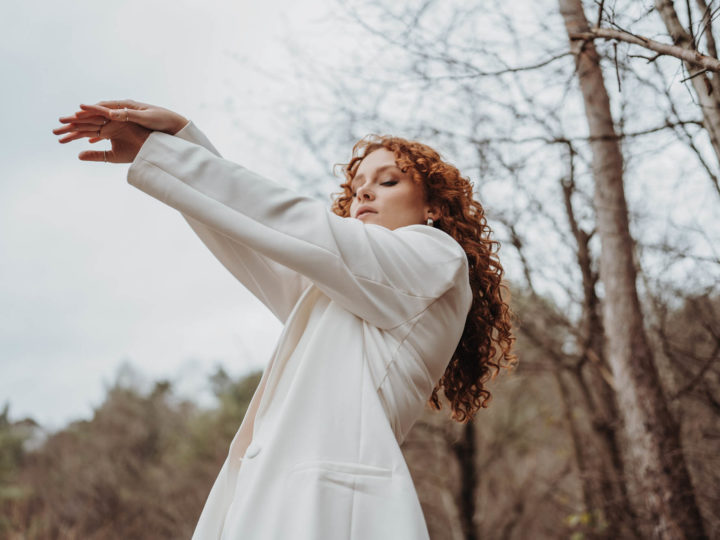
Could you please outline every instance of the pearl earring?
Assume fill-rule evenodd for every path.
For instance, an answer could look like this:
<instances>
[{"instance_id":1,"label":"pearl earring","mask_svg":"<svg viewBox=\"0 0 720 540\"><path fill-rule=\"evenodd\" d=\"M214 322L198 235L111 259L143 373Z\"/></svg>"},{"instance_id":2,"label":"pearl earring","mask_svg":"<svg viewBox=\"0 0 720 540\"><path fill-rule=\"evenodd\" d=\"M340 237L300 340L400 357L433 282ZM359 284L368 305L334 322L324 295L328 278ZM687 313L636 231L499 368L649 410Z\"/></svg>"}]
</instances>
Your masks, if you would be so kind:
<instances>
[{"instance_id":1,"label":"pearl earring","mask_svg":"<svg viewBox=\"0 0 720 540\"><path fill-rule=\"evenodd\" d=\"M430 217L428 217L427 221L427 225L432 227L434 222L432 218Z\"/></svg>"}]
</instances>

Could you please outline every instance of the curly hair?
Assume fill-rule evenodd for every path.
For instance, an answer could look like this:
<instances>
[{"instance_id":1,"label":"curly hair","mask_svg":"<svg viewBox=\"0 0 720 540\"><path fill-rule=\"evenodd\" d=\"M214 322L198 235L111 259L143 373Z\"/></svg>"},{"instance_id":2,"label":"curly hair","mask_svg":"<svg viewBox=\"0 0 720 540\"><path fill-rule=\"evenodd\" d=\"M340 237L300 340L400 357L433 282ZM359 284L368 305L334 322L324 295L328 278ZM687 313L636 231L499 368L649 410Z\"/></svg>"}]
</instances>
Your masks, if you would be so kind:
<instances>
[{"instance_id":1,"label":"curly hair","mask_svg":"<svg viewBox=\"0 0 720 540\"><path fill-rule=\"evenodd\" d=\"M500 242L490 239L492 231L488 225L481 204L473 198L473 184L461 175L457 168L443 160L437 152L425 144L387 135L371 134L358 141L353 147L351 159L347 164L338 163L346 180L340 187L342 191L333 194L332 211L339 216L349 217L352 200L351 183L363 158L375 150L384 148L394 153L398 167L404 172L408 172L415 183L423 184L427 202L441 209L441 215L434 225L450 235L463 247L469 262L469 277L473 298L460 341L442 377L433 390L428 402L432 409L441 410L438 392L442 386L450 403L453 419L461 423L471 422L479 408L486 408L492 396L483 385L490 379L494 379L501 368L513 368L518 360L511 348L515 340L511 332L513 314L503 296L504 290L509 300L509 290L502 280L504 271L497 256Z\"/></svg>"}]
</instances>

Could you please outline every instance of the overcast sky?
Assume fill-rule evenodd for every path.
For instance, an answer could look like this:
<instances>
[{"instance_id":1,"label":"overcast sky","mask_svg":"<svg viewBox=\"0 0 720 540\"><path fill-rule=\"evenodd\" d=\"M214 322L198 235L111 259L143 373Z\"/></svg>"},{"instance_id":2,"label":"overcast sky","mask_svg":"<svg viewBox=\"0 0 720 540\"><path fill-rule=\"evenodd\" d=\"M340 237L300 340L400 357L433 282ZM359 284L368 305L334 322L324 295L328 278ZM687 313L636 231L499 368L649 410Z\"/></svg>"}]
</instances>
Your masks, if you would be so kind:
<instances>
[{"instance_id":1,"label":"overcast sky","mask_svg":"<svg viewBox=\"0 0 720 540\"><path fill-rule=\"evenodd\" d=\"M177 212L126 183L127 165L81 162L76 157L82 149L110 147L79 141L59 145L51 130L59 126L58 117L73 113L80 103L129 98L170 108L195 121L225 156L269 176L280 172L284 166L252 142L252 132L262 132L281 146L289 136L275 125L265 125L263 108L284 90L281 81L259 81L236 57L245 57L270 71L291 61L285 52L284 37L313 35L313 23L332 2L190 0L103 2L80 0L69 2L8 2L0 26L0 66L2 70L2 179L0 191L0 405L9 401L12 420L30 416L51 429L74 419L90 417L122 361L129 361L151 380L164 377L174 380L185 395L199 398L206 391L207 376L221 364L233 376L266 366L282 326L214 259Z\"/></svg>"}]
</instances>

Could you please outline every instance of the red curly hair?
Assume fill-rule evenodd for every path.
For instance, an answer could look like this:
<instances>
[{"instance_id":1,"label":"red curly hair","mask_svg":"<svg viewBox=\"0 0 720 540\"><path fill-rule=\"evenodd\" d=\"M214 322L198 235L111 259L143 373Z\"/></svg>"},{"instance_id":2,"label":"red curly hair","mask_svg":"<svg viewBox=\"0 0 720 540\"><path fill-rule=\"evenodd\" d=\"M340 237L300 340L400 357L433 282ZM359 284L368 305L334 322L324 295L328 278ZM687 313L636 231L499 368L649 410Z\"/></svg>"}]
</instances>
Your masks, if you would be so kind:
<instances>
[{"instance_id":1,"label":"red curly hair","mask_svg":"<svg viewBox=\"0 0 720 540\"><path fill-rule=\"evenodd\" d=\"M512 368L517 364L517 356L511 352L514 339L511 333L512 314L502 292L510 293L502 279L504 272L496 253L500 243L490 239L492 231L488 225L481 204L473 199L473 184L461 175L456 167L443 161L436 151L424 144L392 136L371 134L358 141L353 147L351 160L345 164L339 163L346 180L341 186L342 191L333 195L332 212L343 217L349 217L352 198L351 184L361 160L375 150L384 148L394 153L398 167L404 172L408 172L414 181L424 186L427 202L441 209L441 215L433 225L449 234L463 247L469 262L469 277L473 298L461 339L442 377L433 390L427 403L434 409L441 410L438 392L442 386L452 408L452 419L462 423L471 421L478 409L486 408L492 394L483 385L490 379L494 379L501 367Z\"/></svg>"}]
</instances>

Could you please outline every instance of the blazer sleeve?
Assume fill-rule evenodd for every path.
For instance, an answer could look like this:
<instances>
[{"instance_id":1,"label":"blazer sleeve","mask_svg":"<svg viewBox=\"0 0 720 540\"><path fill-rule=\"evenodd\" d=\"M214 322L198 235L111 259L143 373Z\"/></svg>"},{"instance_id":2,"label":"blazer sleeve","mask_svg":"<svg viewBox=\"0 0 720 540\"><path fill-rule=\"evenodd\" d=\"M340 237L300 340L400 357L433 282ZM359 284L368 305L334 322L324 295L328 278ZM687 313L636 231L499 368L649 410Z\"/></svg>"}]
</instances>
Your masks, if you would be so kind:
<instances>
[{"instance_id":1,"label":"blazer sleeve","mask_svg":"<svg viewBox=\"0 0 720 540\"><path fill-rule=\"evenodd\" d=\"M317 200L300 195L237 164L219 157L204 147L161 132L152 132L127 171L129 183L218 233L306 277L333 300L357 316L380 328L393 328L414 317L453 287L468 282L467 258L461 246L449 235L438 229L424 225L412 225L392 230L356 219L337 216ZM258 275L259 287L272 285L263 275Z\"/></svg>"},{"instance_id":2,"label":"blazer sleeve","mask_svg":"<svg viewBox=\"0 0 720 540\"><path fill-rule=\"evenodd\" d=\"M204 223L181 211L183 217L201 240L227 269L284 324L304 290L311 285L310 281L302 275L264 256L233 238L221 233ZM202 146L215 155L221 157L219 153L202 131L190 120L175 136Z\"/></svg>"}]
</instances>

